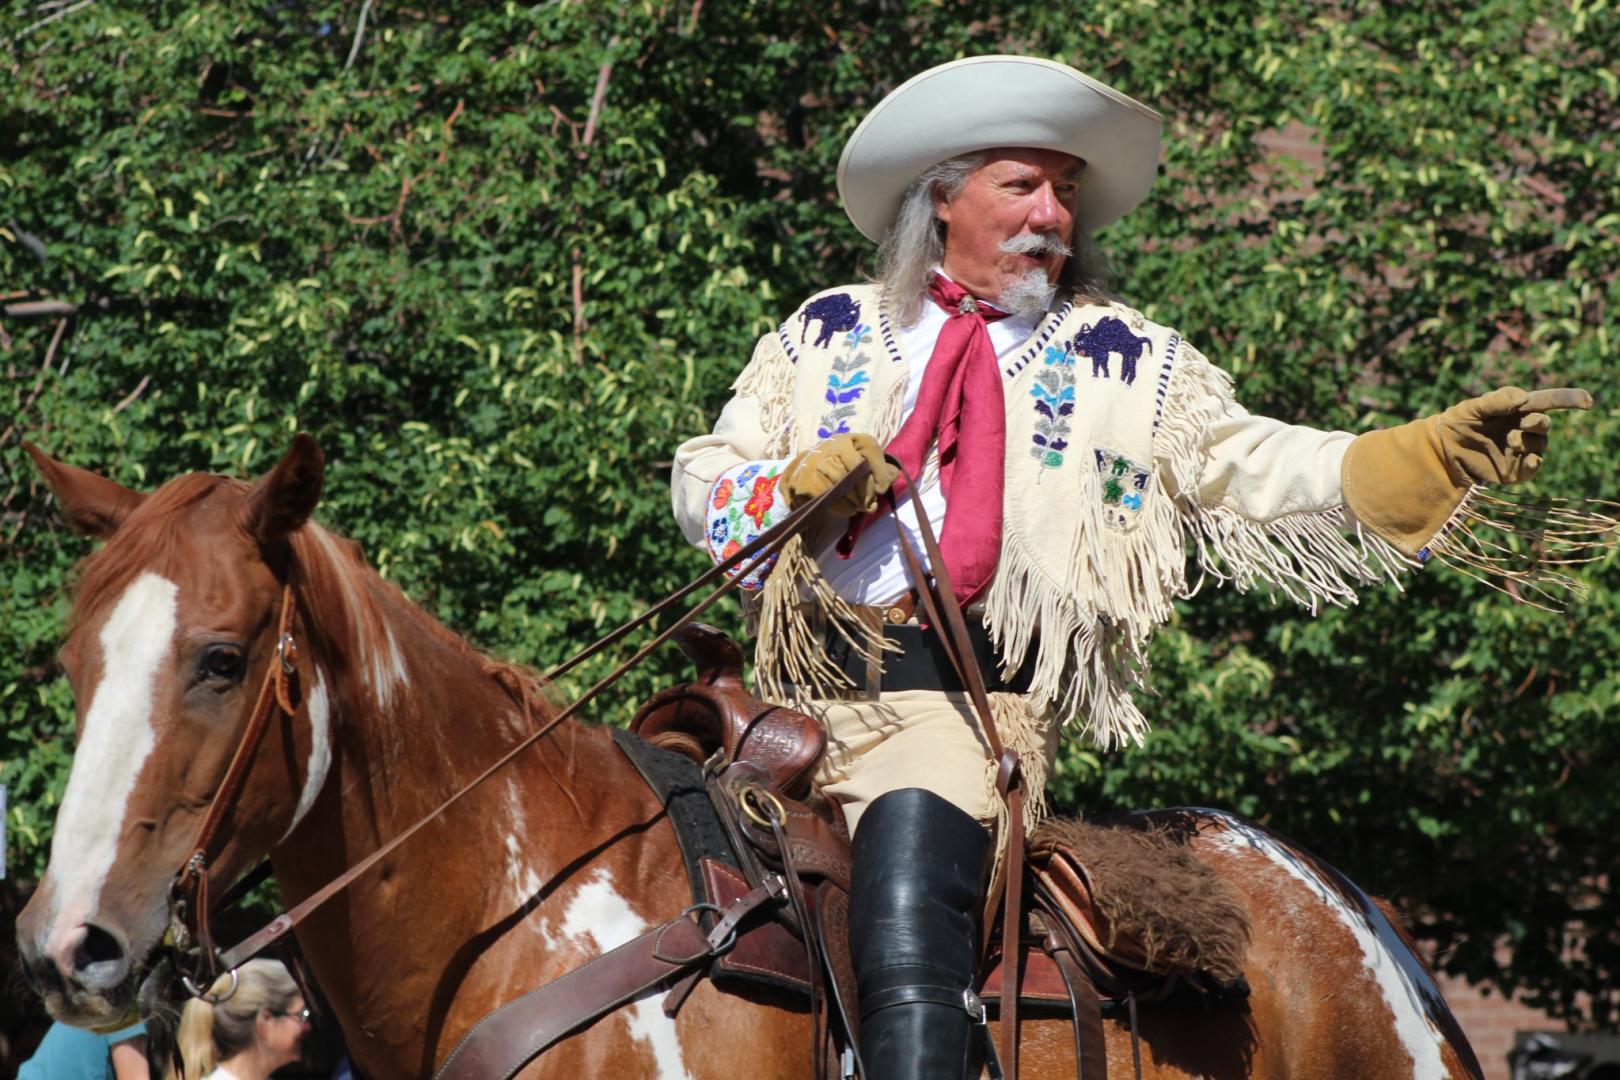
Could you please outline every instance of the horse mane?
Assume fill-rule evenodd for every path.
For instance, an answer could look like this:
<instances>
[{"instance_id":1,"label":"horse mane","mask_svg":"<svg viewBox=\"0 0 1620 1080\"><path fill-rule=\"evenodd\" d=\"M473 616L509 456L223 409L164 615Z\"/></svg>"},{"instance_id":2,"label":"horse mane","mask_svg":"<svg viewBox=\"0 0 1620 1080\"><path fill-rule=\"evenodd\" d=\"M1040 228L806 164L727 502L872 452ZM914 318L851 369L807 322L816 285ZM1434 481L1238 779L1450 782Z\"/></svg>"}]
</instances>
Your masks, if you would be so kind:
<instances>
[{"instance_id":1,"label":"horse mane","mask_svg":"<svg viewBox=\"0 0 1620 1080\"><path fill-rule=\"evenodd\" d=\"M394 583L383 577L367 560L358 542L340 535L312 520L290 535L295 588L316 632L335 647L325 654L335 658L373 655L394 648L380 602L385 596L421 630L497 684L531 719L551 710L548 686L533 668L494 657L478 649L416 604Z\"/></svg>"}]
</instances>

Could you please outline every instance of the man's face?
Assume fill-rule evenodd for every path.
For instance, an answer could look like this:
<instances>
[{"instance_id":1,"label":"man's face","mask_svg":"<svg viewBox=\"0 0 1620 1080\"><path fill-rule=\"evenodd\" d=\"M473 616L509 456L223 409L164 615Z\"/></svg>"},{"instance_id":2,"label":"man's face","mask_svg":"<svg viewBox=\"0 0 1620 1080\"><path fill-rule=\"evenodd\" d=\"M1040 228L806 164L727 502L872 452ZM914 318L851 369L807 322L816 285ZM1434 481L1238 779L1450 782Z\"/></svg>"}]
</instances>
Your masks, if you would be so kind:
<instances>
[{"instance_id":1,"label":"man's face","mask_svg":"<svg viewBox=\"0 0 1620 1080\"><path fill-rule=\"evenodd\" d=\"M1066 255L1050 251L1034 255L1004 251L1003 244L1017 236L1049 236L1066 245L1071 237L1083 164L1072 155L1050 150L1007 148L988 151L986 163L970 175L961 191L951 200L935 197L936 216L947 225L943 269L955 282L991 302L1000 298L1004 289L1038 269L1044 271L1048 283L1056 282Z\"/></svg>"}]
</instances>

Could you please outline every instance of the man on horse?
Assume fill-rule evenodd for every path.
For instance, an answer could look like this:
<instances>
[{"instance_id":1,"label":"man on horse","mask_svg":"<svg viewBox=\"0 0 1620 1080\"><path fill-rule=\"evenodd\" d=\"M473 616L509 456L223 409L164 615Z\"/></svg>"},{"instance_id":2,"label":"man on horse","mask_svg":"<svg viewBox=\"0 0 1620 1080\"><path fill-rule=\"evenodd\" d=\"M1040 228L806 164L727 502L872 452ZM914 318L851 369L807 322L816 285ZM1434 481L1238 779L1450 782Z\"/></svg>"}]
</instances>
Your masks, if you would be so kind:
<instances>
[{"instance_id":1,"label":"man on horse","mask_svg":"<svg viewBox=\"0 0 1620 1080\"><path fill-rule=\"evenodd\" d=\"M851 928L866 1072L877 1078L965 1076L971 1020L963 999L975 973L975 923L994 832L1006 823L993 760L959 678L914 612L916 594L902 559L900 529L916 542L919 506L941 537L940 551L981 660L997 729L1022 760L1035 813L1061 724L1072 721L1105 747L1142 739L1147 723L1133 700L1150 634L1189 591L1185 563L1244 588L1261 582L1307 606L1350 601L1356 589L1435 558L1469 563L1468 529L1481 527L1482 487L1529 478L1547 447L1548 409L1589 407L1585 391L1501 389L1404 426L1354 437L1253 416L1237 403L1232 380L1180 336L1113 297L1091 236L1145 198L1155 176L1162 119L1155 111L1061 63L985 55L918 74L879 103L848 140L838 170L839 195L856 228L879 245L879 281L822 291L760 339L712 433L687 441L675 455L674 512L685 534L720 560L865 462L871 475L834 507L844 518L787 544L770 570L746 582L759 628L755 673L765 697L793 701L826 724L830 746L817 778L855 833Z\"/></svg>"}]
</instances>

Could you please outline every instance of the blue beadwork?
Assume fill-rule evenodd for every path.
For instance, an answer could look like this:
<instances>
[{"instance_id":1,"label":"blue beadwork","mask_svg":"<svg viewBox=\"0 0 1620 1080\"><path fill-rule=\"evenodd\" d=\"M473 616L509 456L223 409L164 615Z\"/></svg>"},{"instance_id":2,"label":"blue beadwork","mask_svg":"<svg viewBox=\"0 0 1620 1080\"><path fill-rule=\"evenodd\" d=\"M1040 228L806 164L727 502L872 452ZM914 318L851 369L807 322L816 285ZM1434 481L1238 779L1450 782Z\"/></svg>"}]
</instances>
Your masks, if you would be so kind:
<instances>
[{"instance_id":1,"label":"blue beadwork","mask_svg":"<svg viewBox=\"0 0 1620 1080\"><path fill-rule=\"evenodd\" d=\"M1073 354L1062 347L1048 347L1044 352L1042 369L1036 373L1031 393L1038 416L1031 454L1044 468L1057 468L1063 464L1063 452L1067 449L1070 430L1069 418L1074 411L1076 398Z\"/></svg>"},{"instance_id":2,"label":"blue beadwork","mask_svg":"<svg viewBox=\"0 0 1620 1080\"><path fill-rule=\"evenodd\" d=\"M871 327L857 323L847 329L843 343L844 353L833 360L824 397L830 408L820 419L817 430L818 437L823 439L850 431L849 421L857 411L856 402L864 395L870 384L870 373L865 370L872 362L872 354L863 347L872 341Z\"/></svg>"},{"instance_id":3,"label":"blue beadwork","mask_svg":"<svg viewBox=\"0 0 1620 1080\"><path fill-rule=\"evenodd\" d=\"M860 304L847 293L838 293L815 299L806 304L800 313L801 327L800 343L803 343L811 320L819 323L817 336L812 347L824 347L830 343L835 333L852 330L859 326Z\"/></svg>"}]
</instances>

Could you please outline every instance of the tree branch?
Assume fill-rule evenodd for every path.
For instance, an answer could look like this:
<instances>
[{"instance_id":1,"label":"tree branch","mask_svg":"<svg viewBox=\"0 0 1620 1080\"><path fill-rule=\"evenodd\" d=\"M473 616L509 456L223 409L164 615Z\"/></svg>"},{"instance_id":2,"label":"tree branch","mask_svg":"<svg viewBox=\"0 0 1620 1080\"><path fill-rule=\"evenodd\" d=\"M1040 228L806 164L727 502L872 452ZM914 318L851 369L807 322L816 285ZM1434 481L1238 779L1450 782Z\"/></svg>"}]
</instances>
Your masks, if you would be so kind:
<instances>
[{"instance_id":1,"label":"tree branch","mask_svg":"<svg viewBox=\"0 0 1620 1080\"><path fill-rule=\"evenodd\" d=\"M582 142L582 146L587 148L592 144L596 127L604 102L614 63L611 56L600 67ZM619 38L615 37L608 43L610 52L618 43Z\"/></svg>"},{"instance_id":2,"label":"tree branch","mask_svg":"<svg viewBox=\"0 0 1620 1080\"><path fill-rule=\"evenodd\" d=\"M35 30L61 19L92 4L96 0L79 0L79 2L70 5L26 27L21 31L8 40L8 44L14 44Z\"/></svg>"},{"instance_id":3,"label":"tree branch","mask_svg":"<svg viewBox=\"0 0 1620 1080\"><path fill-rule=\"evenodd\" d=\"M619 38L615 35L608 43L609 57L600 66L590 109L577 157L583 162L588 158L589 149L593 142L614 65L612 50L619 44ZM574 309L574 353L576 364L583 361L583 337L589 327L584 310L583 272L580 249L577 245L572 251L572 293Z\"/></svg>"},{"instance_id":4,"label":"tree branch","mask_svg":"<svg viewBox=\"0 0 1620 1080\"><path fill-rule=\"evenodd\" d=\"M364 0L361 9L354 38L346 61L343 67L344 71L350 70L360 50L366 25L367 16L373 0Z\"/></svg>"},{"instance_id":5,"label":"tree branch","mask_svg":"<svg viewBox=\"0 0 1620 1080\"><path fill-rule=\"evenodd\" d=\"M23 422L24 417L41 394L55 356L65 333L69 318L64 316L58 322L45 354L44 359L34 384L27 399L17 411L15 419L0 436L0 445L4 443Z\"/></svg>"},{"instance_id":6,"label":"tree branch","mask_svg":"<svg viewBox=\"0 0 1620 1080\"><path fill-rule=\"evenodd\" d=\"M116 414L121 412L139 398L150 383L152 377L148 374L143 376L135 388L113 408L112 412Z\"/></svg>"},{"instance_id":7,"label":"tree branch","mask_svg":"<svg viewBox=\"0 0 1620 1080\"><path fill-rule=\"evenodd\" d=\"M5 305L4 313L7 317L22 318L55 316L60 317L75 315L81 307L78 303L63 301L26 301L18 303Z\"/></svg>"}]
</instances>

